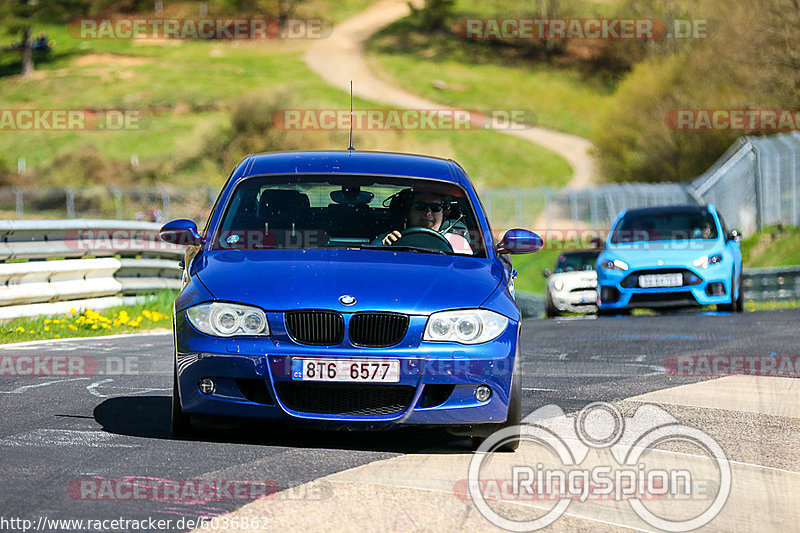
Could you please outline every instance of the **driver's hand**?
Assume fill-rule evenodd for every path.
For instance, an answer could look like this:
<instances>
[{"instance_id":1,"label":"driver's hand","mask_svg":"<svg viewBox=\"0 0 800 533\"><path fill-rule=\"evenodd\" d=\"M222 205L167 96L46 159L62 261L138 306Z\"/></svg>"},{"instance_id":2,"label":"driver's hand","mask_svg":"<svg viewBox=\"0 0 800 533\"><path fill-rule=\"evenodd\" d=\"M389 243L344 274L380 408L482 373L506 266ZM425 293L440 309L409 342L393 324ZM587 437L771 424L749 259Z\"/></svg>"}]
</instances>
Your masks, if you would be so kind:
<instances>
[{"instance_id":1,"label":"driver's hand","mask_svg":"<svg viewBox=\"0 0 800 533\"><path fill-rule=\"evenodd\" d=\"M402 234L397 230L395 230L390 233L386 235L382 241L382 245L387 246L391 245L402 237Z\"/></svg>"}]
</instances>

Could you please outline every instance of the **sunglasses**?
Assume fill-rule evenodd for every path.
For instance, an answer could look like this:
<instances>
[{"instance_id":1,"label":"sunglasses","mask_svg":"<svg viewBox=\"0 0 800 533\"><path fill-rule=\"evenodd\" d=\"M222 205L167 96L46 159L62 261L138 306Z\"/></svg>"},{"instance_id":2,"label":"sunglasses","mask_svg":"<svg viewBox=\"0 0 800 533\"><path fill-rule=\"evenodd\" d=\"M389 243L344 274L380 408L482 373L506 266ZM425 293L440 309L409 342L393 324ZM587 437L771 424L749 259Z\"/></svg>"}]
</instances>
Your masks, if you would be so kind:
<instances>
[{"instance_id":1,"label":"sunglasses","mask_svg":"<svg viewBox=\"0 0 800 533\"><path fill-rule=\"evenodd\" d=\"M423 212L429 209L432 212L437 213L443 210L444 204L440 202L431 202L415 201L413 204L413 208L418 211Z\"/></svg>"}]
</instances>

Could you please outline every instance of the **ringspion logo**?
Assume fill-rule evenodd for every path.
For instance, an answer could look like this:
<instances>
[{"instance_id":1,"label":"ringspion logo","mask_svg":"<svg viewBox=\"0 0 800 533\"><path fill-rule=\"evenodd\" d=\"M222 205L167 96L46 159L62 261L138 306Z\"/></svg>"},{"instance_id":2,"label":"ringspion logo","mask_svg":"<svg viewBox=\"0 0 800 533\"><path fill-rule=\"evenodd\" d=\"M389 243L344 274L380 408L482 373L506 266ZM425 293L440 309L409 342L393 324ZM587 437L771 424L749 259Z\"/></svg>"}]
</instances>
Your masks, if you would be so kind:
<instances>
[{"instance_id":1,"label":"ringspion logo","mask_svg":"<svg viewBox=\"0 0 800 533\"><path fill-rule=\"evenodd\" d=\"M482 515L494 525L510 531L535 531L546 527L560 518L571 505L607 500L627 503L636 515L652 527L673 532L691 531L707 524L716 517L725 505L731 490L731 468L724 451L711 436L695 428L684 425L658 406L646 404L638 407L632 416L624 416L612 403L596 402L588 405L574 418L567 417L559 406L551 405L543 407L526 417L522 424L497 431L483 442L471 460L466 481L469 497ZM536 449L533 453L525 453L522 447L514 456L534 460L526 464L524 460L497 461L494 452L509 440L517 438ZM502 502L539 501L540 517L520 521ZM686 454L679 460L662 446L671 441L698 451L697 460L689 461ZM454 484L454 491L457 496L464 493L464 481Z\"/></svg>"}]
</instances>

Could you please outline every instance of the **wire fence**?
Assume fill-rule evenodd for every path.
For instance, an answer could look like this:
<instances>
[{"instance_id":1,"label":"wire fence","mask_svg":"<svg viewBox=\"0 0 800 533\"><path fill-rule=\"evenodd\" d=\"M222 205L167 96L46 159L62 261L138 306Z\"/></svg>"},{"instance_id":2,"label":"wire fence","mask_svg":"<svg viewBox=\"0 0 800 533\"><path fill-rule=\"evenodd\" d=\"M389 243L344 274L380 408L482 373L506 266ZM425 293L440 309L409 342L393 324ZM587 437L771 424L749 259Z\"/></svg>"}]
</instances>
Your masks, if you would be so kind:
<instances>
[{"instance_id":1,"label":"wire fence","mask_svg":"<svg viewBox=\"0 0 800 533\"><path fill-rule=\"evenodd\" d=\"M795 132L764 137L742 137L707 171L692 182L686 190L700 203L715 203L730 227L736 227L747 233L761 230L765 227L779 223L797 226L800 218L798 207L798 184L800 141L800 133Z\"/></svg>"},{"instance_id":2,"label":"wire fence","mask_svg":"<svg viewBox=\"0 0 800 533\"><path fill-rule=\"evenodd\" d=\"M800 221L800 208L798 200L798 175L800 171L800 132L763 137L741 137L709 170L690 182L670 184L637 184L605 185L579 190L547 188L497 188L480 190L482 203L494 228L500 230L515 227L524 227L536 230L559 229L608 228L621 209L672 204L715 204L729 226L748 234L779 223L797 226ZM166 187L152 188L95 188L83 189L63 188L23 190L15 187L0 188L0 218L11 219L107 218L121 220L144 220L160 222L176 218L188 218L200 223L205 221L218 193L217 189L210 187L179 189Z\"/></svg>"}]
</instances>

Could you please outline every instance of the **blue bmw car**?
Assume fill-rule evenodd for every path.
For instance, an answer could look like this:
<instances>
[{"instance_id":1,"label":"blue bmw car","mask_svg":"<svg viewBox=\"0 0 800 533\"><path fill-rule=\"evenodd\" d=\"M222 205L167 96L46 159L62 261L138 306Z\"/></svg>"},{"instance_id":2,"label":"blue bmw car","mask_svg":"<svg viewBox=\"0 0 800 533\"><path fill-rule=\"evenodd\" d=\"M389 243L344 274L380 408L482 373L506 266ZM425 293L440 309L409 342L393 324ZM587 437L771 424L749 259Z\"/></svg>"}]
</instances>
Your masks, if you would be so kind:
<instances>
[{"instance_id":1,"label":"blue bmw car","mask_svg":"<svg viewBox=\"0 0 800 533\"><path fill-rule=\"evenodd\" d=\"M743 311L743 296L741 283L742 261L738 231L728 229L714 205L701 206L669 206L633 209L621 212L613 224L603 251L597 260L598 288L598 308L600 314L613 314L633 308L653 308L716 305L719 311Z\"/></svg>"},{"instance_id":2,"label":"blue bmw car","mask_svg":"<svg viewBox=\"0 0 800 533\"><path fill-rule=\"evenodd\" d=\"M189 245L184 264L183 287L174 305L174 387L172 399L172 434L180 436L212 423L241 418L280 420L326 428L370 429L409 426L445 427L455 434L475 437L476 443L498 429L519 423L521 412L521 382L517 359L521 314L514 300L514 273L508 254L535 252L543 246L540 237L526 230L510 230L497 242L466 171L453 161L425 156L370 152L329 151L272 153L247 156L235 169L224 186L202 232L189 220L170 221L159 233L164 241ZM512 438L505 449L517 447Z\"/></svg>"}]
</instances>

